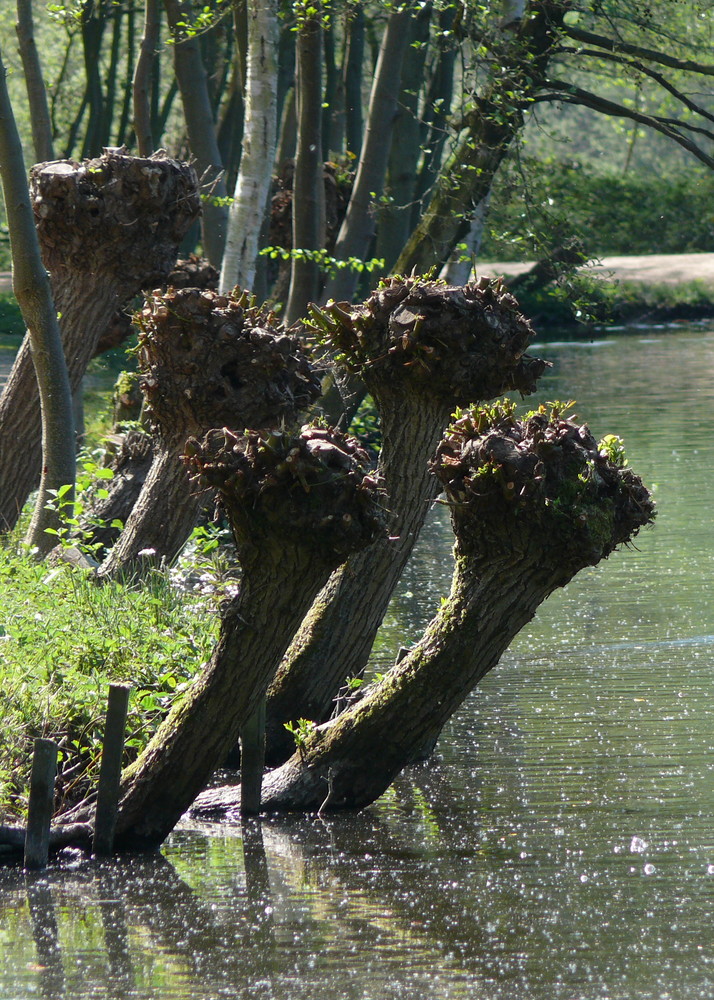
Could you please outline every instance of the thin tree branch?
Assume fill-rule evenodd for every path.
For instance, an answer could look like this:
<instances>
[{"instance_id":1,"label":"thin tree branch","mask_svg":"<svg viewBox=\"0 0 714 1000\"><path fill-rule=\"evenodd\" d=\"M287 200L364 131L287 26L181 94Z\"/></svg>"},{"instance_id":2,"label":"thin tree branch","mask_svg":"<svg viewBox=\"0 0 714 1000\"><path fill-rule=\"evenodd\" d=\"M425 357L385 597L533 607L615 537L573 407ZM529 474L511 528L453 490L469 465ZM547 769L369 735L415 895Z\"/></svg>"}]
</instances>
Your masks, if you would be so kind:
<instances>
[{"instance_id":1,"label":"thin tree branch","mask_svg":"<svg viewBox=\"0 0 714 1000\"><path fill-rule=\"evenodd\" d=\"M704 75L714 76L714 65L709 65L691 60L682 60L658 50L655 50L581 30L571 25L564 24L562 29L564 34L573 39L590 45L594 45L609 52L619 52L641 58L687 72L692 72Z\"/></svg>"},{"instance_id":2,"label":"thin tree branch","mask_svg":"<svg viewBox=\"0 0 714 1000\"><path fill-rule=\"evenodd\" d=\"M550 80L549 84L556 92L544 93L534 96L533 103L540 103L557 101L589 107L598 112L609 116L627 118L663 134L672 139L709 167L714 169L714 159L692 141L678 131L681 123L675 127L666 121L634 110L600 97L566 82Z\"/></svg>"},{"instance_id":3,"label":"thin tree branch","mask_svg":"<svg viewBox=\"0 0 714 1000\"><path fill-rule=\"evenodd\" d=\"M619 54L592 50L571 48L567 47L561 50L565 54L572 54L580 57L585 56L612 62L634 69L653 80L690 110L708 120L714 122L714 115L692 100L685 94L672 84L660 73L637 60L633 60Z\"/></svg>"}]
</instances>

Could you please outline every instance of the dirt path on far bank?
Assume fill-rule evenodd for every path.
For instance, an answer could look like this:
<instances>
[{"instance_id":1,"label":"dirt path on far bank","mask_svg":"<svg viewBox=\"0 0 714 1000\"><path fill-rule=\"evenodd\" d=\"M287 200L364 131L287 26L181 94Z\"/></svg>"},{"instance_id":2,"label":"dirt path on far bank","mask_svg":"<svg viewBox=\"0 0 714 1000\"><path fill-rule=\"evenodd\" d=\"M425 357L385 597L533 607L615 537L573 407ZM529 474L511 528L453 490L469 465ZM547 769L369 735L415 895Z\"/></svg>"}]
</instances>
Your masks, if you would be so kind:
<instances>
[{"instance_id":1,"label":"dirt path on far bank","mask_svg":"<svg viewBox=\"0 0 714 1000\"><path fill-rule=\"evenodd\" d=\"M666 255L617 256L603 258L599 262L586 265L584 269L590 273L611 280L638 282L650 284L677 284L698 281L714 287L714 253L690 253L692 254ZM511 262L477 263L477 272L491 276L498 275L510 276L519 274L530 269L532 262L519 263Z\"/></svg>"},{"instance_id":2,"label":"dirt path on far bank","mask_svg":"<svg viewBox=\"0 0 714 1000\"><path fill-rule=\"evenodd\" d=\"M607 279L655 284L674 284L700 281L714 287L714 253L693 253L676 255L654 255L605 257L596 264L585 265L589 272ZM491 262L476 265L478 273L489 275L515 275L528 270L533 262ZM11 290L11 274L0 271L0 292Z\"/></svg>"}]
</instances>

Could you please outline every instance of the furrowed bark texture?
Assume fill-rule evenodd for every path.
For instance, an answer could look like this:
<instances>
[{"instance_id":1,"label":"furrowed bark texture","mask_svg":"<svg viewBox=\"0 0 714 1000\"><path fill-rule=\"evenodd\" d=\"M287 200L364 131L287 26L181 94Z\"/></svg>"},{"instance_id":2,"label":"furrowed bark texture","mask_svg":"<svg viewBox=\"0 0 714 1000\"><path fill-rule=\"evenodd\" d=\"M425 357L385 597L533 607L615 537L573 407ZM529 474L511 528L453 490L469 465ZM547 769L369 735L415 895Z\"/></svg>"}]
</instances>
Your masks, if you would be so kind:
<instances>
[{"instance_id":1,"label":"furrowed bark texture","mask_svg":"<svg viewBox=\"0 0 714 1000\"><path fill-rule=\"evenodd\" d=\"M81 164L64 161L34 166L31 176L31 194L44 265L49 273L72 391L76 393L100 337L117 308L127 303L145 284L159 284L174 265L180 240L200 211L196 175L192 168L159 154L146 160L112 153ZM41 460L41 431L37 389L27 337L19 352L0 402L0 525L6 530L14 525L24 503L39 479Z\"/></svg>"},{"instance_id":2,"label":"furrowed bark texture","mask_svg":"<svg viewBox=\"0 0 714 1000\"><path fill-rule=\"evenodd\" d=\"M349 676L359 676L367 661L378 629L384 617L391 595L415 544L429 508L440 487L429 469L429 462L451 412L440 400L381 397L379 402L384 439L390 443L378 469L388 498L390 534L355 556L335 572L300 625L269 691L266 718L266 759L272 766L286 760L294 750L294 739L284 724L301 718L323 721L331 715L336 694Z\"/></svg>"},{"instance_id":3,"label":"furrowed bark texture","mask_svg":"<svg viewBox=\"0 0 714 1000\"><path fill-rule=\"evenodd\" d=\"M239 437L224 429L211 432L202 443L192 440L186 445L192 469L200 475L204 484L218 489L235 534L243 574L241 591L222 618L220 639L208 665L160 728L144 752L124 776L116 839L117 846L133 849L152 849L162 842L233 746L242 727L254 712L289 641L313 599L336 566L352 552L368 544L383 527L373 480L364 472L365 455L353 440L327 430L305 428L296 439L273 431Z\"/></svg>"},{"instance_id":4,"label":"furrowed bark texture","mask_svg":"<svg viewBox=\"0 0 714 1000\"><path fill-rule=\"evenodd\" d=\"M379 796L404 766L413 760L425 743L433 739L473 687L495 665L515 634L531 619L539 604L555 589L566 584L580 569L598 562L654 518L654 506L641 480L601 451L587 428L543 410L523 423L514 420L511 406L492 413L473 411L453 423L440 447L435 468L446 490L456 534L455 571L449 599L430 624L419 644L354 706L307 737L304 747L264 782L263 809L267 811L355 808L365 806ZM204 792L193 808L197 815L225 815L235 809L235 788Z\"/></svg>"},{"instance_id":5,"label":"furrowed bark texture","mask_svg":"<svg viewBox=\"0 0 714 1000\"><path fill-rule=\"evenodd\" d=\"M269 692L267 717L268 761L278 764L292 749L285 723L300 717L321 721L329 717L335 696L347 677L361 675L396 583L418 537L431 501L441 489L429 470L429 460L454 408L474 399L488 399L511 387L530 393L545 364L523 354L534 331L518 311L516 301L497 285L486 281L460 289L414 279L394 279L360 306L350 310L344 305L315 312L329 334L331 322L338 324L331 334L333 342L362 373L381 413L383 446L377 471L385 485L389 513L389 539L380 540L345 564L322 592L292 643Z\"/></svg>"},{"instance_id":6,"label":"furrowed bark texture","mask_svg":"<svg viewBox=\"0 0 714 1000\"><path fill-rule=\"evenodd\" d=\"M319 381L296 340L274 331L271 311L256 307L252 297L240 292L227 296L209 290L175 289L154 293L140 314L139 365L148 414L156 433L156 457L123 533L100 570L100 576L138 575L162 560L169 562L177 555L194 526L200 499L191 485L181 458L187 438L203 436L213 426L276 426L282 421L290 423L319 396ZM150 549L150 558L139 554Z\"/></svg>"}]
</instances>

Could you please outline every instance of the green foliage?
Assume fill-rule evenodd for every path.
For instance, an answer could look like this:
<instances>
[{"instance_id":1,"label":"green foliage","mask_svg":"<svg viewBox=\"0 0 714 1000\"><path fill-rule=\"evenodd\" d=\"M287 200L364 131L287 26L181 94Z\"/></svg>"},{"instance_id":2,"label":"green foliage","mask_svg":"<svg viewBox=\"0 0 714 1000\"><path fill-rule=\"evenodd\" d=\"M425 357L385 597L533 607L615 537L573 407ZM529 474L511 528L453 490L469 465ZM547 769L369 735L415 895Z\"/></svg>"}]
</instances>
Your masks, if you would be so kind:
<instances>
[{"instance_id":1,"label":"green foliage","mask_svg":"<svg viewBox=\"0 0 714 1000\"><path fill-rule=\"evenodd\" d=\"M52 498L45 507L56 512L59 523L59 528L45 528L46 533L56 536L58 543L64 547L76 545L86 552L96 551L102 544L92 542L93 529L107 526L103 520L90 517L92 501L96 499L106 499L109 494L104 484L112 480L114 475L111 469L97 465L91 458L85 457L80 463L74 495L72 485L67 484L56 490L52 489L48 491ZM115 518L109 526L121 529L123 524Z\"/></svg>"},{"instance_id":2,"label":"green foliage","mask_svg":"<svg viewBox=\"0 0 714 1000\"><path fill-rule=\"evenodd\" d=\"M331 277L341 270L350 270L358 273L371 272L385 267L385 259L373 258L365 261L352 256L342 261L330 255L326 250L288 249L277 246L267 246L260 251L260 256L267 256L272 259L295 260L316 263L322 272Z\"/></svg>"},{"instance_id":3,"label":"green foliage","mask_svg":"<svg viewBox=\"0 0 714 1000\"><path fill-rule=\"evenodd\" d=\"M210 655L215 638L217 617L207 613L210 603L195 594L184 594L171 586L168 576L156 571L142 590L111 582L98 586L92 575L64 564L49 570L46 564L35 564L8 542L0 547L0 664L3 680L0 692L0 712L4 721L0 742L0 811L21 811L26 799L32 741L38 736L56 739L62 754L57 796L63 801L74 801L94 786L97 777L107 691L110 680L134 684L127 727L127 758L135 758L179 694Z\"/></svg>"},{"instance_id":4,"label":"green foliage","mask_svg":"<svg viewBox=\"0 0 714 1000\"><path fill-rule=\"evenodd\" d=\"M504 169L494 187L488 226L481 249L481 259L522 260L544 256L555 247L574 236L580 236L589 256L660 253L714 252L714 176L694 169L675 176L599 173L578 162L563 162L553 157L541 160L514 158Z\"/></svg>"},{"instance_id":5,"label":"green foliage","mask_svg":"<svg viewBox=\"0 0 714 1000\"><path fill-rule=\"evenodd\" d=\"M606 454L608 460L618 467L623 468L627 466L628 462L625 456L624 440L616 434L608 434L603 437L598 444L598 449Z\"/></svg>"},{"instance_id":6,"label":"green foliage","mask_svg":"<svg viewBox=\"0 0 714 1000\"><path fill-rule=\"evenodd\" d=\"M373 399L370 395L366 395L352 421L348 432L359 439L361 444L376 454L381 447L381 426L379 413Z\"/></svg>"},{"instance_id":7,"label":"green foliage","mask_svg":"<svg viewBox=\"0 0 714 1000\"><path fill-rule=\"evenodd\" d=\"M304 751L309 737L316 728L315 722L304 718L300 718L295 722L288 722L284 723L284 728L292 735L299 753L302 755Z\"/></svg>"}]
</instances>

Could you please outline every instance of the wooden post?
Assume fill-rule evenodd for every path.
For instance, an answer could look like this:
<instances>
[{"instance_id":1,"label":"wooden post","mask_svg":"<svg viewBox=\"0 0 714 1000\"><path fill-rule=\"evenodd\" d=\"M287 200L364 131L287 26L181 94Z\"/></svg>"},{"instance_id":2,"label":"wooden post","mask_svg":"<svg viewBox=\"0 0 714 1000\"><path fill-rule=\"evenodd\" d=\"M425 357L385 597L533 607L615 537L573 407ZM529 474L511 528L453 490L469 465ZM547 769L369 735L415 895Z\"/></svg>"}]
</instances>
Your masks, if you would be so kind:
<instances>
[{"instance_id":1,"label":"wooden post","mask_svg":"<svg viewBox=\"0 0 714 1000\"><path fill-rule=\"evenodd\" d=\"M240 731L241 751L241 814L246 815L256 815L260 813L262 785L265 757L266 698L263 698L255 712L247 721Z\"/></svg>"},{"instance_id":2,"label":"wooden post","mask_svg":"<svg viewBox=\"0 0 714 1000\"><path fill-rule=\"evenodd\" d=\"M57 767L58 745L52 741L45 739L36 739L34 745L24 858L24 866L28 869L37 869L46 867L49 854L49 835L53 809L54 789Z\"/></svg>"},{"instance_id":3,"label":"wooden post","mask_svg":"<svg viewBox=\"0 0 714 1000\"><path fill-rule=\"evenodd\" d=\"M98 785L92 853L96 855L108 855L112 854L118 807L126 719L131 685L111 684L109 691L102 755Z\"/></svg>"}]
</instances>

